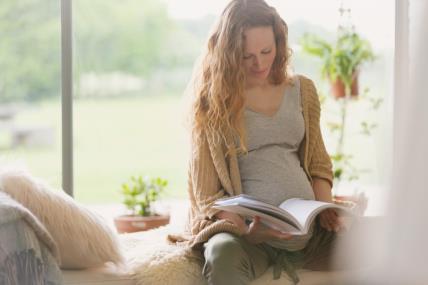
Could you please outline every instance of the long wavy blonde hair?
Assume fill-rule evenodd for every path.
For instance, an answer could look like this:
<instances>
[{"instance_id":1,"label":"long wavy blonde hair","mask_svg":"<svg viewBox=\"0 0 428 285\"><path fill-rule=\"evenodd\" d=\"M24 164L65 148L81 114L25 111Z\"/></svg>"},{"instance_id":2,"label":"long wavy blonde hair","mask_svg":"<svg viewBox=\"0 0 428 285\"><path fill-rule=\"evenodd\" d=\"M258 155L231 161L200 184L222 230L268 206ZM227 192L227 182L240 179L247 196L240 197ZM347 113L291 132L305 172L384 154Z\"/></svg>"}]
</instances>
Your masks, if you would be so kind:
<instances>
[{"instance_id":1,"label":"long wavy blonde hair","mask_svg":"<svg viewBox=\"0 0 428 285\"><path fill-rule=\"evenodd\" d=\"M288 30L287 26L275 9L262 0L231 0L221 15L209 36L207 46L193 75L191 90L192 101L190 116L192 138L197 144L202 134L209 136L217 143L223 143L227 148L227 153L233 150L242 153L247 152L246 134L243 121L245 74L243 67L243 36L244 30L252 27L269 26L273 28L276 45L276 55L268 78L272 84L280 84L288 78L288 65L291 52L288 46ZM236 147L235 141L240 142ZM235 139L230 141L230 137Z\"/></svg>"}]
</instances>

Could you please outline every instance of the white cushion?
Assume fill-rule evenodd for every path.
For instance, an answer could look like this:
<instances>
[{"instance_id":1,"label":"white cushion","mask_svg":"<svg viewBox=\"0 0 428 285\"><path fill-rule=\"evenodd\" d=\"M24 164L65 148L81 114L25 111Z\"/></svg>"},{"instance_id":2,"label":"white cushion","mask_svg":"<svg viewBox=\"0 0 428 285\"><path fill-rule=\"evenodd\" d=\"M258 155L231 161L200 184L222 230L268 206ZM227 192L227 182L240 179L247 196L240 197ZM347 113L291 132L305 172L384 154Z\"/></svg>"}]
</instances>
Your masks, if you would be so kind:
<instances>
[{"instance_id":1,"label":"white cushion","mask_svg":"<svg viewBox=\"0 0 428 285\"><path fill-rule=\"evenodd\" d=\"M62 191L55 191L49 188L46 184L32 176L24 170L0 168L0 190L5 192L32 212L42 223L49 232L57 244L59 251L61 264L61 268L70 268L77 269L100 266L109 261L119 263L122 259L119 248L116 234L103 219L76 202L70 197Z\"/></svg>"}]
</instances>

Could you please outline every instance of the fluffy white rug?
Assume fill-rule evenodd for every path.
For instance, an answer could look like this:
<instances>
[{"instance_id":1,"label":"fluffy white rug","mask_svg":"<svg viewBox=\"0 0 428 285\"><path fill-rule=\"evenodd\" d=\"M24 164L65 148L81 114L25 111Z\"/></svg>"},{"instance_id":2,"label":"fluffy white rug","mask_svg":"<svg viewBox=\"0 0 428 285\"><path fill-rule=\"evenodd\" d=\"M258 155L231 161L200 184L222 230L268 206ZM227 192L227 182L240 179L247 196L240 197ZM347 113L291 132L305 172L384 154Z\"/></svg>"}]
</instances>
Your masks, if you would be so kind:
<instances>
[{"instance_id":1,"label":"fluffy white rug","mask_svg":"<svg viewBox=\"0 0 428 285\"><path fill-rule=\"evenodd\" d=\"M178 246L169 244L166 240L166 235L171 232L171 226L167 226L146 232L142 232L122 235L120 239L127 262L134 274L138 285L162 284L167 285L174 285L178 284L189 285L198 285L203 284L202 268L200 263L197 259L187 258L185 248Z\"/></svg>"},{"instance_id":2,"label":"fluffy white rug","mask_svg":"<svg viewBox=\"0 0 428 285\"><path fill-rule=\"evenodd\" d=\"M142 232L122 235L120 239L125 257L138 285L157 285L161 284L166 285L202 285L207 283L202 275L202 264L200 260L186 257L186 249L179 246L169 244L166 240L166 234L174 232L171 226L166 226L146 232ZM251 285L280 285L285 285L292 284L284 274L279 280L272 280L272 271L270 268L263 276L251 283Z\"/></svg>"},{"instance_id":3,"label":"fluffy white rug","mask_svg":"<svg viewBox=\"0 0 428 285\"><path fill-rule=\"evenodd\" d=\"M201 285L206 284L205 280L201 273L202 271L202 262L198 259L186 257L186 249L181 247L169 244L166 240L167 233L177 233L176 229L172 225L168 225L160 228L145 232L141 232L121 235L120 242L128 265L138 285L178 285ZM359 277L367 274L366 270L340 271L335 271L327 272L304 270L298 270L299 277L301 281L298 285L336 285L351 284L355 285L366 284L363 282L354 282ZM270 268L259 278L251 283L251 285L291 285L292 283L284 272L279 280L273 280L272 268Z\"/></svg>"}]
</instances>

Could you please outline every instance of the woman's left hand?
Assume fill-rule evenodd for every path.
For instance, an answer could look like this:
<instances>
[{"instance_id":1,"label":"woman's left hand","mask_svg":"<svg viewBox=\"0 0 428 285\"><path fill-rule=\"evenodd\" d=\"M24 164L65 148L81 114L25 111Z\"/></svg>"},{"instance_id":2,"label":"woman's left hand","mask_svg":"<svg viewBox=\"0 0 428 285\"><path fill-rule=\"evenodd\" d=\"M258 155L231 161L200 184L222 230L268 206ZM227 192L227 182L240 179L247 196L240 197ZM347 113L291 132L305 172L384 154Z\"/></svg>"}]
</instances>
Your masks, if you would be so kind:
<instances>
[{"instance_id":1,"label":"woman's left hand","mask_svg":"<svg viewBox=\"0 0 428 285\"><path fill-rule=\"evenodd\" d=\"M333 231L337 232L345 227L342 221L338 215L335 209L326 209L319 214L320 224L323 228L329 231Z\"/></svg>"}]
</instances>

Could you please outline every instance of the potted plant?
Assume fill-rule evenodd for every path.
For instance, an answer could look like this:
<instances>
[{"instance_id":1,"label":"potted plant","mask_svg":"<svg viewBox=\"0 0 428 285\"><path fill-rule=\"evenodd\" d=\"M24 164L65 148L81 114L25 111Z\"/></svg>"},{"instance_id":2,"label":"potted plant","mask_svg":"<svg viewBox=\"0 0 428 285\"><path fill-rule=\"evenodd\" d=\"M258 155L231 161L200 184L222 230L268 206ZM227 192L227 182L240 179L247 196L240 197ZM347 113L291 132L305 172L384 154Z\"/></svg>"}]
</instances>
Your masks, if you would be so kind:
<instances>
[{"instance_id":1,"label":"potted plant","mask_svg":"<svg viewBox=\"0 0 428 285\"><path fill-rule=\"evenodd\" d=\"M322 59L321 73L323 77L329 80L331 88L331 92L336 99L341 98L345 98L347 95L356 97L359 93L358 86L358 79L361 65L366 62L372 61L375 57L372 51L370 43L366 40L362 39L358 34L352 30L341 30L335 42L331 43L312 34L305 34L302 39L301 44L304 51Z\"/></svg>"},{"instance_id":2,"label":"potted plant","mask_svg":"<svg viewBox=\"0 0 428 285\"><path fill-rule=\"evenodd\" d=\"M123 203L130 212L129 214L119 216L114 219L114 221L116 228L119 233L143 231L162 226L168 224L170 220L170 216L166 214L161 214L156 212L152 204L157 201L160 195L164 190L168 183L167 180L158 177L156 178L137 176L131 176L129 181L122 184L120 192L123 196Z\"/></svg>"}]
</instances>

